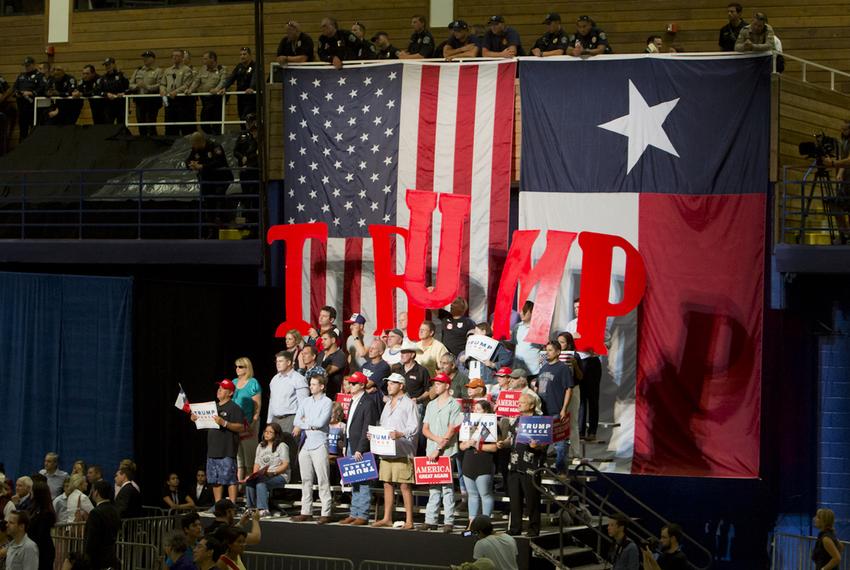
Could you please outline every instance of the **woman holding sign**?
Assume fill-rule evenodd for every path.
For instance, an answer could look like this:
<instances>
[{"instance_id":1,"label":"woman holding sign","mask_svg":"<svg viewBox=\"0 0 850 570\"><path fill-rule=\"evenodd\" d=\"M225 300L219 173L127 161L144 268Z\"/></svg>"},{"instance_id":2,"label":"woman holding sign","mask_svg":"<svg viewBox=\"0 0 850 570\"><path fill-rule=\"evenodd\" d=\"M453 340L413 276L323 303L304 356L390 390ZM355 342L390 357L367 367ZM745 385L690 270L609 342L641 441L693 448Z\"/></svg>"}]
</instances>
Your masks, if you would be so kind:
<instances>
[{"instance_id":1,"label":"woman holding sign","mask_svg":"<svg viewBox=\"0 0 850 570\"><path fill-rule=\"evenodd\" d=\"M508 535L519 535L522 531L523 506L527 505L529 520L528 537L535 537L539 535L541 518L540 507L540 492L534 483L536 479L539 484L540 475L532 473L543 465L547 452L547 445L525 438L520 430L520 417L534 415L535 400L528 394L523 394L519 400L520 415L514 421L510 429L512 438L496 443L498 449L507 448L511 450L508 483L508 492L510 500L510 519Z\"/></svg>"},{"instance_id":2,"label":"woman holding sign","mask_svg":"<svg viewBox=\"0 0 850 570\"><path fill-rule=\"evenodd\" d=\"M459 446L462 454L462 474L468 494L468 509L470 522L479 514L490 516L494 506L493 483L494 459L498 446L496 442L486 443L487 440L498 439L506 439L507 420L503 420L499 425L499 434L490 434L482 422L469 428L469 437L461 442ZM493 414L493 408L490 402L483 400L477 400L473 407L473 414Z\"/></svg>"},{"instance_id":3,"label":"woman holding sign","mask_svg":"<svg viewBox=\"0 0 850 570\"><path fill-rule=\"evenodd\" d=\"M245 480L246 486L247 504L249 508L259 508L261 516L268 516L269 512L268 498L270 489L282 487L288 482L290 475L289 465L290 461L288 445L283 440L283 430L277 423L269 423L263 433L263 441L257 446L253 468L253 473Z\"/></svg>"}]
</instances>

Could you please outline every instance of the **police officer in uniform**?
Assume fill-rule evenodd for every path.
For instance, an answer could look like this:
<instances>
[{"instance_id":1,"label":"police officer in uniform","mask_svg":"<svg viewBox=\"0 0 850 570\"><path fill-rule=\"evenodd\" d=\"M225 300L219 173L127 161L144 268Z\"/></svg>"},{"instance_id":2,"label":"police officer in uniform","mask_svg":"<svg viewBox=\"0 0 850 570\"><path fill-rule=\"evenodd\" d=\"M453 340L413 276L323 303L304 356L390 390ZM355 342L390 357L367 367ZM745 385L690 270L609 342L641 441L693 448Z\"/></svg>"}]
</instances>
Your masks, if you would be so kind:
<instances>
[{"instance_id":1,"label":"police officer in uniform","mask_svg":"<svg viewBox=\"0 0 850 570\"><path fill-rule=\"evenodd\" d=\"M391 44L387 32L379 31L373 36L371 40L377 50L376 59L382 60L399 59L400 50Z\"/></svg>"},{"instance_id":2,"label":"police officer in uniform","mask_svg":"<svg viewBox=\"0 0 850 570\"><path fill-rule=\"evenodd\" d=\"M165 108L166 135L173 136L190 134L196 131L195 124L173 125L167 124L180 122L195 123L195 98L187 96L191 91L193 76L192 69L183 64L184 55L183 50L172 50L172 66L164 70L159 84L161 96L168 98L164 100Z\"/></svg>"},{"instance_id":3,"label":"police officer in uniform","mask_svg":"<svg viewBox=\"0 0 850 570\"><path fill-rule=\"evenodd\" d=\"M107 124L125 124L125 104L124 95L128 90L130 85L128 80L121 71L117 68L115 59L111 57L107 57L103 63L105 70L100 80L102 94L105 98L104 107L105 119Z\"/></svg>"},{"instance_id":4,"label":"police officer in uniform","mask_svg":"<svg viewBox=\"0 0 850 570\"><path fill-rule=\"evenodd\" d=\"M343 62L347 59L351 59L349 52L349 36L355 37L351 34L347 34L339 30L337 20L326 16L321 22L322 35L319 36L318 43L318 54L319 60L332 64L337 69L342 68Z\"/></svg>"},{"instance_id":5,"label":"police officer in uniform","mask_svg":"<svg viewBox=\"0 0 850 570\"><path fill-rule=\"evenodd\" d=\"M409 42L408 48L399 52L398 55L399 59L425 59L435 57L440 57L442 54L435 53L435 43L434 38L427 26L427 19L422 15L414 15L411 20L411 27L414 29Z\"/></svg>"},{"instance_id":6,"label":"police officer in uniform","mask_svg":"<svg viewBox=\"0 0 850 570\"><path fill-rule=\"evenodd\" d=\"M537 40L531 52L532 55L539 57L547 57L551 56L564 55L569 46L569 39L561 24L561 16L557 13L548 13L542 24L547 25L547 32Z\"/></svg>"},{"instance_id":7,"label":"police officer in uniform","mask_svg":"<svg viewBox=\"0 0 850 570\"><path fill-rule=\"evenodd\" d=\"M159 94L163 71L156 66L156 54L152 51L146 51L141 54L144 63L134 73L131 79L131 85L128 92L139 94ZM140 97L135 99L137 122L142 123L155 123L163 100L159 97ZM139 126L139 133L143 136L157 136L156 126Z\"/></svg>"},{"instance_id":8,"label":"police officer in uniform","mask_svg":"<svg viewBox=\"0 0 850 570\"><path fill-rule=\"evenodd\" d=\"M365 26L360 22L356 22L352 25L351 32L347 37L348 49L350 53L350 59L355 60L372 60L377 59L377 49L365 36L366 30Z\"/></svg>"},{"instance_id":9,"label":"police officer in uniform","mask_svg":"<svg viewBox=\"0 0 850 570\"><path fill-rule=\"evenodd\" d=\"M255 78L255 65L251 53L251 49L247 47L243 47L240 51L240 60L226 80L223 87L218 90L221 95L235 82L238 91L243 91L246 93L237 96L237 107L240 120L244 121L246 116L252 113L256 113Z\"/></svg>"},{"instance_id":10,"label":"police officer in uniform","mask_svg":"<svg viewBox=\"0 0 850 570\"><path fill-rule=\"evenodd\" d=\"M249 114L246 118L246 130L241 133L235 145L234 152L234 157L240 169L240 176L241 193L254 196L250 198L243 198L244 206L248 211L245 216L248 223L257 224L258 220L256 214L259 209L259 186L258 182L260 178L259 153L257 138L257 123L255 114Z\"/></svg>"},{"instance_id":11,"label":"police officer in uniform","mask_svg":"<svg viewBox=\"0 0 850 570\"><path fill-rule=\"evenodd\" d=\"M299 23L294 21L287 22L286 34L280 42L277 51L277 60L280 65L285 65L289 63L301 63L313 61L314 57L314 44L312 39L308 34L301 32Z\"/></svg>"},{"instance_id":12,"label":"police officer in uniform","mask_svg":"<svg viewBox=\"0 0 850 570\"><path fill-rule=\"evenodd\" d=\"M102 93L101 88L101 77L97 74L94 66L89 64L84 66L81 73L81 79L77 84L77 89L72 92L72 97L77 98L87 98L89 105L93 123L96 124L105 124L107 121L104 112L104 101L101 97Z\"/></svg>"},{"instance_id":13,"label":"police officer in uniform","mask_svg":"<svg viewBox=\"0 0 850 570\"><path fill-rule=\"evenodd\" d=\"M446 43L443 49L443 56L447 59L479 57L480 48L480 39L476 36L470 33L468 24L462 20L455 20L450 23L448 27L451 31L451 36Z\"/></svg>"},{"instance_id":14,"label":"police officer in uniform","mask_svg":"<svg viewBox=\"0 0 850 570\"><path fill-rule=\"evenodd\" d=\"M83 102L79 100L69 99L77 88L77 82L74 77L66 73L62 66L58 65L53 68L52 75L47 83L46 94L55 98L48 112L47 125L75 125L82 108Z\"/></svg>"},{"instance_id":15,"label":"police officer in uniform","mask_svg":"<svg viewBox=\"0 0 850 570\"><path fill-rule=\"evenodd\" d=\"M224 196L230 184L233 180L233 175L228 165L225 153L221 145L209 139L203 133L195 131L191 136L191 151L186 160L187 168L196 172L200 187L202 206L204 210L205 236L209 238L214 236L216 228L220 222L219 214L210 211L220 209L224 206L220 199L210 199L210 197Z\"/></svg>"},{"instance_id":16,"label":"police officer in uniform","mask_svg":"<svg viewBox=\"0 0 850 570\"><path fill-rule=\"evenodd\" d=\"M482 44L482 57L503 57L507 58L525 55L521 42L519 34L515 29L506 25L503 16L499 15L495 15L490 17L488 22L489 30L485 33Z\"/></svg>"},{"instance_id":17,"label":"police officer in uniform","mask_svg":"<svg viewBox=\"0 0 850 570\"><path fill-rule=\"evenodd\" d=\"M611 53L611 49L604 31L596 27L595 23L588 15L582 15L577 19L576 26L576 32L569 36L568 42L569 44L568 55L579 56L592 56L607 53Z\"/></svg>"},{"instance_id":18,"label":"police officer in uniform","mask_svg":"<svg viewBox=\"0 0 850 570\"><path fill-rule=\"evenodd\" d=\"M224 86L227 76L225 68L218 64L216 51L207 51L202 54L203 67L194 74L194 79L189 91L193 93L209 93L209 95L201 95L201 122L222 121L222 95L217 94ZM221 125L209 124L202 124L200 129L209 134L221 134Z\"/></svg>"},{"instance_id":19,"label":"police officer in uniform","mask_svg":"<svg viewBox=\"0 0 850 570\"><path fill-rule=\"evenodd\" d=\"M24 71L18 75L13 86L16 98L19 118L19 141L24 140L28 135L32 126L35 103L35 97L44 95L46 87L46 77L35 67L35 60L31 57L26 57L23 63Z\"/></svg>"}]
</instances>

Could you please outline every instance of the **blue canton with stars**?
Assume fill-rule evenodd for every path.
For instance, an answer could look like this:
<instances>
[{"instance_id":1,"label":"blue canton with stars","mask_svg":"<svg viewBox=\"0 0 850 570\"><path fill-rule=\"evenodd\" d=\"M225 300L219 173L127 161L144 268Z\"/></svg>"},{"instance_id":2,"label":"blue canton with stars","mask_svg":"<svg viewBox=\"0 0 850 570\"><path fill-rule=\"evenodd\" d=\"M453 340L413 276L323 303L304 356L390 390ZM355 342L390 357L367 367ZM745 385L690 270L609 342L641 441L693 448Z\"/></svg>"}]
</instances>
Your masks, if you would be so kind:
<instances>
[{"instance_id":1,"label":"blue canton with stars","mask_svg":"<svg viewBox=\"0 0 850 570\"><path fill-rule=\"evenodd\" d=\"M368 224L395 224L398 148L402 70L400 64L335 70L321 69L286 69L284 82L285 192L284 213L288 223L328 223L329 237L368 237Z\"/></svg>"}]
</instances>

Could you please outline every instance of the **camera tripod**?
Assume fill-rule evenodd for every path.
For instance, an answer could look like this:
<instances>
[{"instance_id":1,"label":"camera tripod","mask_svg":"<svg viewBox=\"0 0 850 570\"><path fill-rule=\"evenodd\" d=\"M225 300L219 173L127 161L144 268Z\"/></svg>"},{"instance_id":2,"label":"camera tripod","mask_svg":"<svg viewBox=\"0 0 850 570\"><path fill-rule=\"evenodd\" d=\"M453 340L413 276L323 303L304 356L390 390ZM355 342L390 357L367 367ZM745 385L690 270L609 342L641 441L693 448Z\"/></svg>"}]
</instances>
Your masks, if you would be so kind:
<instances>
[{"instance_id":1,"label":"camera tripod","mask_svg":"<svg viewBox=\"0 0 850 570\"><path fill-rule=\"evenodd\" d=\"M846 224L838 223L839 229L835 227L836 223L832 218L844 216L848 213L844 211L844 200L837 194L835 186L838 182L832 180L830 173L822 164L820 159L815 159L803 177L802 187L804 196L801 212L800 230L797 239L797 243L803 243L803 236L806 231L806 225L807 219L811 212L813 200L819 199L823 207L823 212L826 217L831 242L835 242L837 236L843 239L842 230L848 231ZM807 180L813 169L815 174L811 181Z\"/></svg>"}]
</instances>

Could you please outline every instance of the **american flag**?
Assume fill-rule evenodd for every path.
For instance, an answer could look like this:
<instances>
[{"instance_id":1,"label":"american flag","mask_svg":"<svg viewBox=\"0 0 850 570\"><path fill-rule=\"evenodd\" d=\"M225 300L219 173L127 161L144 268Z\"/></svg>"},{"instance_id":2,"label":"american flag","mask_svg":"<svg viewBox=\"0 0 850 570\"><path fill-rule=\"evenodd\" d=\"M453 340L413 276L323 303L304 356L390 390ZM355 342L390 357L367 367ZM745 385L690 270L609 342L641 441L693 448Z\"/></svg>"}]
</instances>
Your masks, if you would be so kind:
<instances>
[{"instance_id":1,"label":"american flag","mask_svg":"<svg viewBox=\"0 0 850 570\"><path fill-rule=\"evenodd\" d=\"M369 327L376 321L372 246L367 227L373 223L408 227L409 213L405 201L406 190L412 189L472 195L470 223L465 232L460 294L469 299L472 318L485 319L490 312L508 245L509 197L514 108L515 62L439 63L404 62L346 67L341 70L311 67L287 67L284 77L285 188L284 215L288 223L327 222L329 234L327 249L316 242L305 248L303 314L315 324L320 306L331 305L346 317L355 311L365 315ZM396 260L398 273L404 272L403 249L400 242ZM440 239L432 239L431 263L435 267ZM406 310L406 295L397 295L397 311ZM435 216L432 236L439 236L439 215Z\"/></svg>"}]
</instances>

